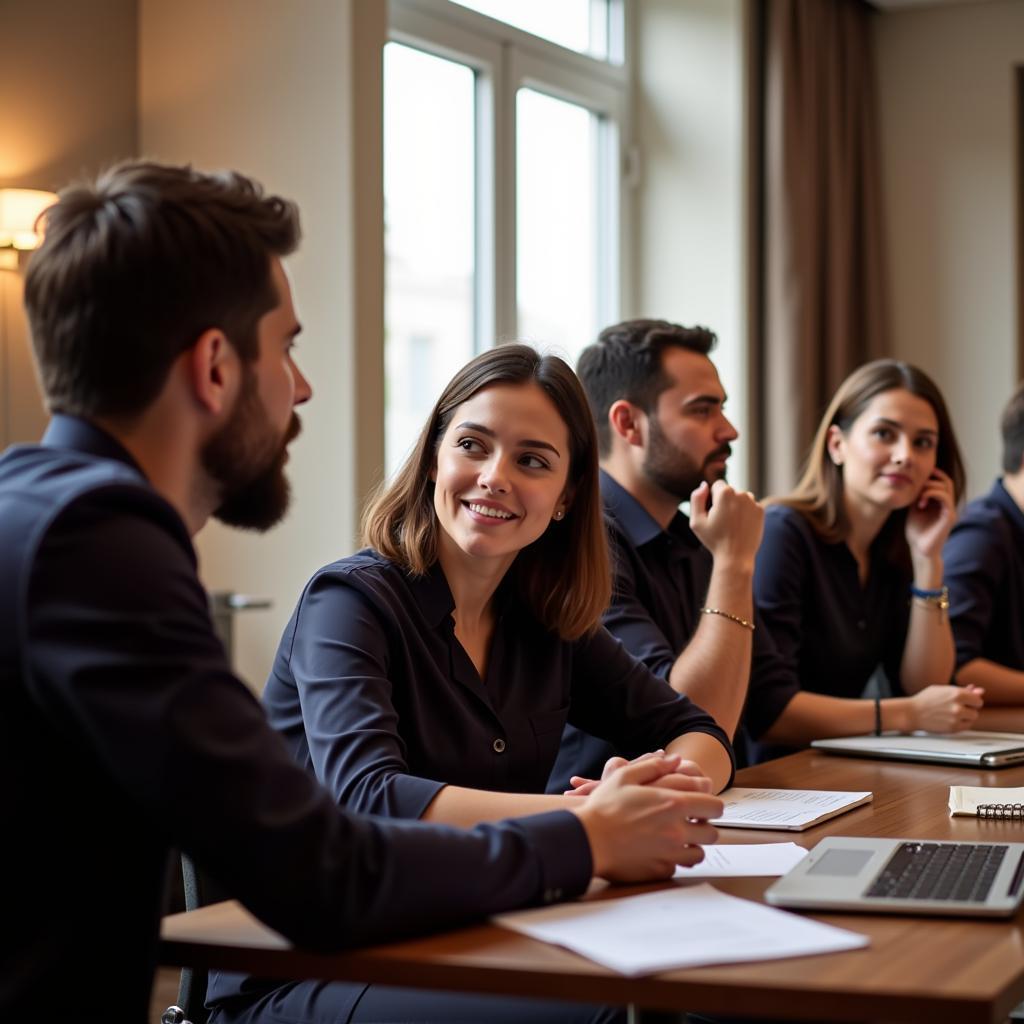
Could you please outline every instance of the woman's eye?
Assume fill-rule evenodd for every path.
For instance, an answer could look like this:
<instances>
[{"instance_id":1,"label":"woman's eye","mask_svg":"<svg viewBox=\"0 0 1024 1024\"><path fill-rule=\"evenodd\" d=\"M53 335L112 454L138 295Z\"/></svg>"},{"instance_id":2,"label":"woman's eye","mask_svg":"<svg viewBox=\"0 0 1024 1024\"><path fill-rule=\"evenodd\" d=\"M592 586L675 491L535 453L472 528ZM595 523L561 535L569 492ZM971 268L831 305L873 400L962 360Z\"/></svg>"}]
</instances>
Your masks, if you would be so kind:
<instances>
[{"instance_id":1,"label":"woman's eye","mask_svg":"<svg viewBox=\"0 0 1024 1024\"><path fill-rule=\"evenodd\" d=\"M542 459L535 455L530 454L522 456L521 464L532 469L544 469L548 468L548 464Z\"/></svg>"},{"instance_id":2,"label":"woman's eye","mask_svg":"<svg viewBox=\"0 0 1024 1024\"><path fill-rule=\"evenodd\" d=\"M472 438L463 438L457 442L456 447L468 452L478 450L482 448L479 442Z\"/></svg>"},{"instance_id":3,"label":"woman's eye","mask_svg":"<svg viewBox=\"0 0 1024 1024\"><path fill-rule=\"evenodd\" d=\"M935 439L931 437L921 437L915 442L917 447L923 450L932 450L936 444Z\"/></svg>"},{"instance_id":4,"label":"woman's eye","mask_svg":"<svg viewBox=\"0 0 1024 1024\"><path fill-rule=\"evenodd\" d=\"M874 431L875 436L884 441L892 440L894 435L891 429L887 427L877 427Z\"/></svg>"}]
</instances>

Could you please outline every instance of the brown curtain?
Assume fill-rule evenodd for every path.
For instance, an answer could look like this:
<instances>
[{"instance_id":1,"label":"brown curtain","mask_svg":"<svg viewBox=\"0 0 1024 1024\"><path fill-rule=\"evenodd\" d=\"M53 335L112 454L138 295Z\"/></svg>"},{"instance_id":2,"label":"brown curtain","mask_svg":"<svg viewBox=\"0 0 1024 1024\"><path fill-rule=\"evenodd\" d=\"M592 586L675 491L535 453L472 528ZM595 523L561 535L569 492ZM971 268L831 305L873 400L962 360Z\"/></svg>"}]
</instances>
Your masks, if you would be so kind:
<instances>
[{"instance_id":1,"label":"brown curtain","mask_svg":"<svg viewBox=\"0 0 1024 1024\"><path fill-rule=\"evenodd\" d=\"M872 8L862 0L768 0L761 9L763 125L760 135L761 165L760 301L755 304L752 370L760 454L759 494L787 492L795 483L817 423L838 383L858 364L884 354L888 345L872 41Z\"/></svg>"}]
</instances>

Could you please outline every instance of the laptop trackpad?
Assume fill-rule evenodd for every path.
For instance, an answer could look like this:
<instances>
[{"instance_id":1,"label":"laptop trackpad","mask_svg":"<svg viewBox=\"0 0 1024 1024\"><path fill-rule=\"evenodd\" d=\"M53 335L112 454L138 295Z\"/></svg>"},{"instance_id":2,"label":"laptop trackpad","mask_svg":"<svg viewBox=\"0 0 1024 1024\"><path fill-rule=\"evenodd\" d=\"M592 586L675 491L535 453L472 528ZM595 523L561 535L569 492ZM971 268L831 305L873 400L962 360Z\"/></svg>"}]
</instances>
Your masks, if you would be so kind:
<instances>
[{"instance_id":1,"label":"laptop trackpad","mask_svg":"<svg viewBox=\"0 0 1024 1024\"><path fill-rule=\"evenodd\" d=\"M806 872L810 875L823 875L839 877L854 877L858 875L874 854L873 851L856 849L830 849Z\"/></svg>"}]
</instances>

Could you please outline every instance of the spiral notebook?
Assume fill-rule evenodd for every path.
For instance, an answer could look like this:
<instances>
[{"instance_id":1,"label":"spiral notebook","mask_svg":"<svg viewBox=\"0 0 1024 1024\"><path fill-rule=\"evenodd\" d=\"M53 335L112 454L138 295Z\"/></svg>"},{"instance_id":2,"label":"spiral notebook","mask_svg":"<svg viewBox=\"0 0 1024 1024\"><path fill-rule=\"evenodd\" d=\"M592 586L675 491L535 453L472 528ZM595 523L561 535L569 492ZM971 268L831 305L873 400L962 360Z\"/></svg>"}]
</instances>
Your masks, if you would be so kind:
<instances>
[{"instance_id":1,"label":"spiral notebook","mask_svg":"<svg viewBox=\"0 0 1024 1024\"><path fill-rule=\"evenodd\" d=\"M949 796L949 808L951 816L975 816L980 818L1018 820L1024 819L1024 787L1010 788L951 786Z\"/></svg>"}]
</instances>

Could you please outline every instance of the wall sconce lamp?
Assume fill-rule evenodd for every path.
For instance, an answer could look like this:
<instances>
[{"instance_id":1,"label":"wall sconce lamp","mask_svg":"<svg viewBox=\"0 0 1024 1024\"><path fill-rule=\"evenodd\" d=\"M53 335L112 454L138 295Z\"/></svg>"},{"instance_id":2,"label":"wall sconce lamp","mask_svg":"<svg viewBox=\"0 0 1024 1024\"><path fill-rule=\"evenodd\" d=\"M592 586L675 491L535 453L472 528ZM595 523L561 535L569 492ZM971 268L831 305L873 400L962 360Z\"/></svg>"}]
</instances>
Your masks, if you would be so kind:
<instances>
[{"instance_id":1,"label":"wall sconce lamp","mask_svg":"<svg viewBox=\"0 0 1024 1024\"><path fill-rule=\"evenodd\" d=\"M19 261L18 250L31 250L39 245L42 236L36 232L36 222L40 214L58 200L55 193L39 190L12 188L0 188L0 269L18 270Z\"/></svg>"}]
</instances>

